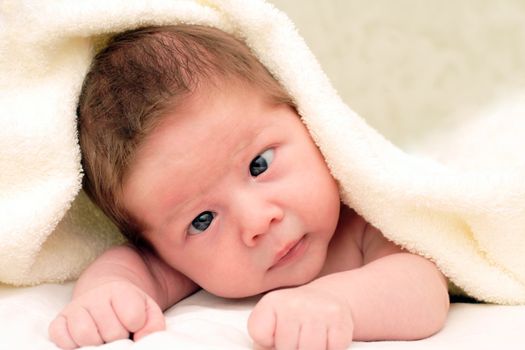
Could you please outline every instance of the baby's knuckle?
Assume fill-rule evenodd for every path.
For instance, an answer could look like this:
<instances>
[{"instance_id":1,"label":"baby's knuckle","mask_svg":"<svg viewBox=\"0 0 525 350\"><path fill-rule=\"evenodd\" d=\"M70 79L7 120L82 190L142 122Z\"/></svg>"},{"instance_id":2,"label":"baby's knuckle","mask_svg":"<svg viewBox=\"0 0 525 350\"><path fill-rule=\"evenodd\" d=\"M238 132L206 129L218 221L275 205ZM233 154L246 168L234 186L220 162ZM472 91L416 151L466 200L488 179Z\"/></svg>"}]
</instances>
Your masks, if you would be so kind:
<instances>
[{"instance_id":1,"label":"baby's knuckle","mask_svg":"<svg viewBox=\"0 0 525 350\"><path fill-rule=\"evenodd\" d=\"M90 325L80 324L76 324L72 324L68 327L70 327L70 332L73 338L77 344L81 346L96 345L100 345L101 343L100 338L98 334L98 330Z\"/></svg>"},{"instance_id":2,"label":"baby's knuckle","mask_svg":"<svg viewBox=\"0 0 525 350\"><path fill-rule=\"evenodd\" d=\"M341 305L338 303L332 302L328 302L324 305L323 306L324 313L330 316L338 316L341 314L342 308L341 310Z\"/></svg>"},{"instance_id":3,"label":"baby's knuckle","mask_svg":"<svg viewBox=\"0 0 525 350\"><path fill-rule=\"evenodd\" d=\"M82 324L77 324L73 325L70 325L71 329L71 331L76 339L77 339L82 342L86 342L90 343L91 338L93 338L93 329L89 326Z\"/></svg>"},{"instance_id":4,"label":"baby's knuckle","mask_svg":"<svg viewBox=\"0 0 525 350\"><path fill-rule=\"evenodd\" d=\"M121 313L117 316L122 320L123 325L131 332L135 332L139 330L143 327L146 322L147 316L145 310L141 309L142 310L128 310L127 309L125 313Z\"/></svg>"},{"instance_id":5,"label":"baby's knuckle","mask_svg":"<svg viewBox=\"0 0 525 350\"><path fill-rule=\"evenodd\" d=\"M110 342L122 339L126 339L128 338L130 333L124 329L118 329L113 327L105 330L104 331L102 336L105 342Z\"/></svg>"},{"instance_id":6,"label":"baby's knuckle","mask_svg":"<svg viewBox=\"0 0 525 350\"><path fill-rule=\"evenodd\" d=\"M299 298L294 298L292 299L287 301L285 305L290 309L293 310L304 310L307 306L308 304L303 300Z\"/></svg>"}]
</instances>

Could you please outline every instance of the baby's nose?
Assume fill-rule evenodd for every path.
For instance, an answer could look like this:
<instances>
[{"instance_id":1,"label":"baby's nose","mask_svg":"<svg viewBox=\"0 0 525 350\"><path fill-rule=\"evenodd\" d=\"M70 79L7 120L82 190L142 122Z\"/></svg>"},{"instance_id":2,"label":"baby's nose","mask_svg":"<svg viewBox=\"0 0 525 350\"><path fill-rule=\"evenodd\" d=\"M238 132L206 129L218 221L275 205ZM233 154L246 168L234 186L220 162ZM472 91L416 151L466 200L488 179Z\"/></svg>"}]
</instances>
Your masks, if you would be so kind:
<instances>
[{"instance_id":1,"label":"baby's nose","mask_svg":"<svg viewBox=\"0 0 525 350\"><path fill-rule=\"evenodd\" d=\"M260 239L274 228L283 218L284 212L280 206L265 198L252 198L247 200L243 205L239 206L239 225L242 239L247 246L254 246Z\"/></svg>"}]
</instances>

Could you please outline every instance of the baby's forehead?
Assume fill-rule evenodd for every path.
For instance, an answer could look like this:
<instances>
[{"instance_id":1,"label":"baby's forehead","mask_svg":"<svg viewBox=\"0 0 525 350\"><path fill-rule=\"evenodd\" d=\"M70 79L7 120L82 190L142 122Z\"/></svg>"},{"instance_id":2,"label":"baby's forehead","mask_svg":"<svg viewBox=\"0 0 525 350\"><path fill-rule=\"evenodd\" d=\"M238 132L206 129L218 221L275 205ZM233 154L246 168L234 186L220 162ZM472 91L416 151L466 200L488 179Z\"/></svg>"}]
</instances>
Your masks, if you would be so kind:
<instances>
[{"instance_id":1,"label":"baby's forehead","mask_svg":"<svg viewBox=\"0 0 525 350\"><path fill-rule=\"evenodd\" d=\"M169 163L195 162L199 157L203 157L212 152L216 157L224 150L231 152L235 155L257 139L262 134L269 133L268 129L272 122L265 115L265 106L261 108L258 93L247 93L231 87L226 93L217 89L206 89L187 96L184 100L179 102L176 107L164 114L162 118L146 137L138 148L135 158L135 165L145 159L160 160L151 166L161 167Z\"/></svg>"},{"instance_id":2,"label":"baby's forehead","mask_svg":"<svg viewBox=\"0 0 525 350\"><path fill-rule=\"evenodd\" d=\"M184 94L171 99L154 129L162 128L164 124L174 122L171 118L175 118L199 116L203 114L203 109L206 109L205 117L209 119L210 123L204 123L200 125L201 131L214 126L215 130L226 129L234 133L238 128L232 128L230 124L234 123L236 127L241 122L249 127L246 131L255 130L265 124L265 119L261 114L261 118L253 118L247 119L245 113L249 106L253 104L264 104L270 106L275 106L283 103L279 101L269 92L257 85L240 79L234 79L226 77L222 79L218 75L215 80L206 80L199 84L195 89ZM222 118L223 122L220 124L212 123L214 118ZM226 113L229 118L224 118Z\"/></svg>"}]
</instances>

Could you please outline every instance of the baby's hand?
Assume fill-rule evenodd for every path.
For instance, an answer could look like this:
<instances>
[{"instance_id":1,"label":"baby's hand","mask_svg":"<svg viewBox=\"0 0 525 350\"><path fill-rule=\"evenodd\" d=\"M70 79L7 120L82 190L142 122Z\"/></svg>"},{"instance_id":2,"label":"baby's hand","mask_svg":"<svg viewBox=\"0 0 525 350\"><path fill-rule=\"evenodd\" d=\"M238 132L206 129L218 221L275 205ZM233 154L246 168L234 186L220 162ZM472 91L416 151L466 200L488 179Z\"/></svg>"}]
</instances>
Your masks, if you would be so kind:
<instances>
[{"instance_id":1,"label":"baby's hand","mask_svg":"<svg viewBox=\"0 0 525 350\"><path fill-rule=\"evenodd\" d=\"M153 299L132 283L120 281L107 283L87 291L73 299L55 319L49 326L49 336L54 343L63 349L72 349L83 346L97 345L116 340L129 338L130 333L133 333L133 339L136 340L150 333L165 329L165 321L162 311Z\"/></svg>"},{"instance_id":2,"label":"baby's hand","mask_svg":"<svg viewBox=\"0 0 525 350\"><path fill-rule=\"evenodd\" d=\"M342 298L317 289L309 284L299 287L279 290L268 293L259 301L252 312L248 321L248 331L256 344L265 348L286 349L346 349L352 341L353 327L353 322L350 308L347 302Z\"/></svg>"}]
</instances>

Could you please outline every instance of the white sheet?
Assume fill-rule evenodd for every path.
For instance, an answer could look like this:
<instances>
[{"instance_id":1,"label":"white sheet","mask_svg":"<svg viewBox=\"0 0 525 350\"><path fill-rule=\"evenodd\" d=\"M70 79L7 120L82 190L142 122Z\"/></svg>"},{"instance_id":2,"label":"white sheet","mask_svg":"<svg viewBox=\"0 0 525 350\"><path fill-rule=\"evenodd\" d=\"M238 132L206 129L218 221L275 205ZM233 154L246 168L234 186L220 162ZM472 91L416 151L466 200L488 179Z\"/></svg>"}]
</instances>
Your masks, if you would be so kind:
<instances>
[{"instance_id":1,"label":"white sheet","mask_svg":"<svg viewBox=\"0 0 525 350\"><path fill-rule=\"evenodd\" d=\"M251 309L257 298L238 300L228 300L215 297L205 292L200 292L173 307L166 312L167 322L167 330L144 338L136 343L130 340L123 340L97 347L87 347L83 349L117 350L162 349L252 349L252 344L246 330L246 322ZM525 306L505 306L481 304L453 303L445 327L441 332L432 337L420 341L406 342L355 342L350 349L408 350L415 349L435 350L448 349L522 349L525 344ZM27 288L16 288L0 285L0 349L13 349L20 350L31 349L54 350L58 349L47 339L47 326L57 313L69 300L73 282L63 285L49 284Z\"/></svg>"}]
</instances>

